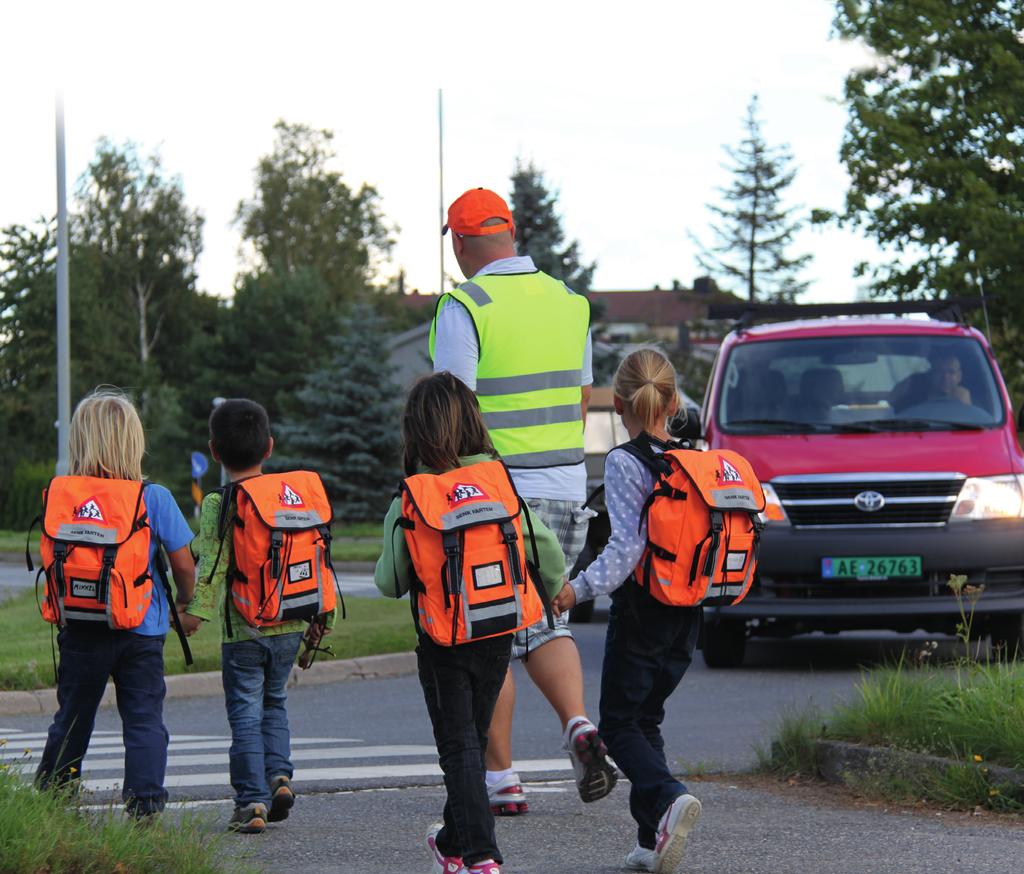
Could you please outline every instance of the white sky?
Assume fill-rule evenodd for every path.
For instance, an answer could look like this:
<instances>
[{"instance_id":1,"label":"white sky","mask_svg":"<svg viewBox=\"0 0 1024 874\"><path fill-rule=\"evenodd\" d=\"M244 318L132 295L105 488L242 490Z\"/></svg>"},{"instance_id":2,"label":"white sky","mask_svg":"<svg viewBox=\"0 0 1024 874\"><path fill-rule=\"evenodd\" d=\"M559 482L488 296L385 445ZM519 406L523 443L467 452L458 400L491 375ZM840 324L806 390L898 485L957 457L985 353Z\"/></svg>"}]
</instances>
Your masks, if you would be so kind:
<instances>
[{"instance_id":1,"label":"white sky","mask_svg":"<svg viewBox=\"0 0 1024 874\"><path fill-rule=\"evenodd\" d=\"M750 95L759 92L766 140L790 145L799 167L791 202L839 209L848 180L837 158L845 117L840 101L844 74L866 57L861 49L829 39L832 0L614 3L522 0L513 3L341 2L94 2L35 4L6 4L0 38L0 74L5 84L0 141L0 227L55 212L53 103L58 85L65 93L69 188L85 168L101 135L159 149L167 170L182 177L188 202L206 216L200 287L214 294L230 295L240 240L230 221L239 199L252 195L252 168L272 144L272 124L279 118L336 130L337 164L353 187L366 180L378 188L386 217L401 228L388 272L406 269L409 289L436 290L438 274L437 88L445 89L445 200L480 184L507 195L515 157L532 158L561 193L559 204L569 238L579 238L585 259L598 261L596 289L666 287L675 277L688 286L698 272L687 229L709 240L705 205L728 180L721 144L737 144ZM811 300L851 300L856 292L853 263L879 258L875 246L848 231L807 229L793 251L813 251ZM449 252L445 267L457 272Z\"/></svg>"}]
</instances>

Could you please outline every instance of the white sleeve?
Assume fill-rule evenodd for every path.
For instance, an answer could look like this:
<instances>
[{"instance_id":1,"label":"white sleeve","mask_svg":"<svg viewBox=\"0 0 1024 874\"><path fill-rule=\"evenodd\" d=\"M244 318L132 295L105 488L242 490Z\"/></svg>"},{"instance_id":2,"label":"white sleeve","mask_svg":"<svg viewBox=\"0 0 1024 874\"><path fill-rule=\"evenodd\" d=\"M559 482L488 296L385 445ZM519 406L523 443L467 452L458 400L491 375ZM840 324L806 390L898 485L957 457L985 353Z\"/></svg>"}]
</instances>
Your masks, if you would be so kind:
<instances>
[{"instance_id":1,"label":"white sleeve","mask_svg":"<svg viewBox=\"0 0 1024 874\"><path fill-rule=\"evenodd\" d=\"M646 545L646 521L637 529L643 507L654 485L654 478L641 463L624 451L612 451L606 458L604 481L606 502L611 528L610 538L602 553L570 582L578 601L590 600L600 595L608 594L621 586L637 566Z\"/></svg>"},{"instance_id":2,"label":"white sleeve","mask_svg":"<svg viewBox=\"0 0 1024 874\"><path fill-rule=\"evenodd\" d=\"M449 371L467 385L470 389L475 391L479 358L479 347L476 329L471 316L464 306L453 298L449 297L443 302L436 318L434 356L434 372Z\"/></svg>"}]
</instances>

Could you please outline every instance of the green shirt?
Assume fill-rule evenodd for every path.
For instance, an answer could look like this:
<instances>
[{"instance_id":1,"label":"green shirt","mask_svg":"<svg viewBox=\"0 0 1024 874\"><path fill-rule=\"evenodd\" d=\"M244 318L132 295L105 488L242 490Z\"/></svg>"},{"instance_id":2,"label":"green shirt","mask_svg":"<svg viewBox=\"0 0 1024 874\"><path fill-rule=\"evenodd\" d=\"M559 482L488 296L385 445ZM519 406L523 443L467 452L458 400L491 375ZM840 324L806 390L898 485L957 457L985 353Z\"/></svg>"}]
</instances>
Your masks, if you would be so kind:
<instances>
[{"instance_id":1,"label":"green shirt","mask_svg":"<svg viewBox=\"0 0 1024 874\"><path fill-rule=\"evenodd\" d=\"M306 620L290 620L278 625L261 628L252 627L240 614L227 594L225 587L235 570L232 531L230 527L225 535L222 550L218 530L222 501L222 493L215 491L205 495L201 508L200 529L191 547L197 556L198 573L195 592L186 612L205 621L220 620L223 643L293 633L303 633L307 627ZM333 627L336 611L328 616L327 627ZM231 634L225 617L225 605L230 617ZM235 509L232 505L228 518L233 518ZM221 549L219 563L216 557ZM212 575L216 561L216 574Z\"/></svg>"},{"instance_id":2,"label":"green shirt","mask_svg":"<svg viewBox=\"0 0 1024 874\"><path fill-rule=\"evenodd\" d=\"M374 576L375 584L385 597L398 598L408 592L413 575L412 562L402 529L396 526L396 520L401 516L401 497L395 497L384 520L383 552L376 565ZM542 581L550 597L554 597L561 589L565 581L565 558L557 538L536 516L532 515L528 506L523 503L524 514L531 522L540 565L539 570ZM526 555L532 562L532 547L530 541L530 526L524 518L522 526L525 539ZM481 454L460 459L461 466L492 460L490 456ZM396 575L398 590L396 594Z\"/></svg>"}]
</instances>

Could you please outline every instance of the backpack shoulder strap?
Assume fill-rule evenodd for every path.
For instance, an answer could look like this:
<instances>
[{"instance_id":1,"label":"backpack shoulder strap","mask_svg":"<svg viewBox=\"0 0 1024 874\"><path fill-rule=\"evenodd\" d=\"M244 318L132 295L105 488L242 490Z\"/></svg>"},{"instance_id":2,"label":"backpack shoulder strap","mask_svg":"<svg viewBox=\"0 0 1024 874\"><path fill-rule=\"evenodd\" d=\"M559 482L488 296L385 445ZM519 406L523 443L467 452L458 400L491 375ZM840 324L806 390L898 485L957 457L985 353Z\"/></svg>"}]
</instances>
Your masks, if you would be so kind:
<instances>
[{"instance_id":1,"label":"backpack shoulder strap","mask_svg":"<svg viewBox=\"0 0 1024 874\"><path fill-rule=\"evenodd\" d=\"M660 454L655 452L651 445L651 437L643 431L634 439L615 447L612 451L621 449L642 463L656 478L671 472L671 466Z\"/></svg>"}]
</instances>

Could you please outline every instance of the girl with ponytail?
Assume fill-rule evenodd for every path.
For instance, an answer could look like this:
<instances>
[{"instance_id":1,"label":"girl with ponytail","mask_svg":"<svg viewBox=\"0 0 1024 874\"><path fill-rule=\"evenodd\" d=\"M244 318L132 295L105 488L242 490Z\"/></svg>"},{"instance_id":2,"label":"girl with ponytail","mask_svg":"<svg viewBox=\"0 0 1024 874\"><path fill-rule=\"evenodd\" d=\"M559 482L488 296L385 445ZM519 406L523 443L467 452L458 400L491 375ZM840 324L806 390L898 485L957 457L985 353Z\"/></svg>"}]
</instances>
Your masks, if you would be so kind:
<instances>
[{"instance_id":1,"label":"girl with ponytail","mask_svg":"<svg viewBox=\"0 0 1024 874\"><path fill-rule=\"evenodd\" d=\"M665 449L676 448L667 432L667 420L679 409L675 370L666 357L657 349L643 348L628 355L620 364L613 381L614 407L629 435L632 452L618 446L608 454L605 466L605 498L611 525L610 541L598 558L565 585L554 602L561 611L600 595L610 595L612 601L602 673L599 732L615 762L631 781L630 810L638 825L635 845L624 860L627 870L673 872L681 861L687 837L701 813L701 804L670 772L660 731L665 703L690 664L700 625L700 609L664 605L637 583L633 573L644 551L647 535L644 508L656 480L649 466L637 458L637 448L654 461Z\"/></svg>"}]
</instances>

